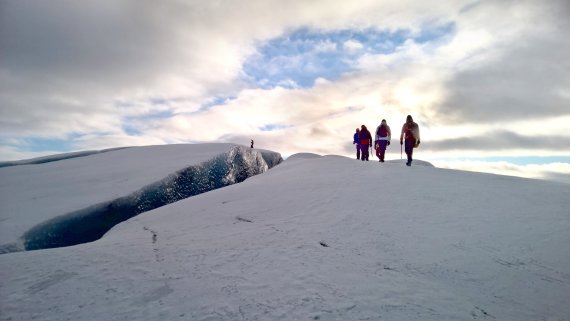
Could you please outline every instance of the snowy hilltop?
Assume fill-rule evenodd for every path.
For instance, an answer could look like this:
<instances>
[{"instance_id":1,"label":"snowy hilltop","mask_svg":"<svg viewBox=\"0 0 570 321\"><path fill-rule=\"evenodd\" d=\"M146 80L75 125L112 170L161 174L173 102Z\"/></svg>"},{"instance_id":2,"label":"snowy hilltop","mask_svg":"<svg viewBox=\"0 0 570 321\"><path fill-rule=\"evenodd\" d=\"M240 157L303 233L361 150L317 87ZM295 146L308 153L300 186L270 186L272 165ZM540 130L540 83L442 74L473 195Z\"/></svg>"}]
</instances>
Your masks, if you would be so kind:
<instances>
[{"instance_id":1,"label":"snowy hilltop","mask_svg":"<svg viewBox=\"0 0 570 321\"><path fill-rule=\"evenodd\" d=\"M0 320L423 320L570 320L569 294L570 290L570 214L570 185L504 176L440 169L430 166L406 166L400 162L362 162L344 157L297 154L260 175L247 178L243 182L184 199L143 213L115 226L98 241L73 246L0 255ZM15 200L1 207L37 218L30 210L69 213L84 208L77 199L89 192L104 195L89 201L105 202L122 197L132 200L138 190L188 166L157 169L176 161L149 160L167 156L150 146L145 154L153 170L134 169L120 178L112 173L111 163L128 168L135 165L131 149L114 150L113 162L89 161L91 179L61 176L62 181L53 182L52 169L73 171L72 159L32 166L16 174L17 165L0 169L2 181L2 203L6 201L4 177L10 177ZM204 163L226 148L214 145L198 145L188 154L205 155L189 163ZM91 190L93 182L115 180L131 187L113 191ZM2 214L2 233L9 230L17 219ZM279 164L278 154L266 151L260 157ZM109 154L100 153L74 159L79 162ZM188 160L194 157L175 149L168 151ZM30 180L44 182L37 188ZM52 198L40 204L40 196Z\"/></svg>"}]
</instances>

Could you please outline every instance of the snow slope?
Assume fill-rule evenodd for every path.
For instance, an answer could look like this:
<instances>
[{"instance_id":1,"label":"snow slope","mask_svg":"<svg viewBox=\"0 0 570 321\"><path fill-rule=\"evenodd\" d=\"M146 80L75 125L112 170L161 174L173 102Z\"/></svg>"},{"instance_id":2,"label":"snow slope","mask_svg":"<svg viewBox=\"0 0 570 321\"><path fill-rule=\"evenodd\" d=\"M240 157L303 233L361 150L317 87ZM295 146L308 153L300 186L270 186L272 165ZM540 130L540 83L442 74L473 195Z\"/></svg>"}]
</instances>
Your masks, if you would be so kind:
<instances>
[{"instance_id":1,"label":"snow slope","mask_svg":"<svg viewBox=\"0 0 570 321\"><path fill-rule=\"evenodd\" d=\"M70 247L0 255L0 320L258 320L539 320L558 321L570 319L570 232L570 185L551 182L418 166L406 167L399 163L362 162L337 156L320 157L307 154L292 157L264 174L249 178L245 182L199 195L147 212L117 226L96 242Z\"/></svg>"},{"instance_id":2,"label":"snow slope","mask_svg":"<svg viewBox=\"0 0 570 321\"><path fill-rule=\"evenodd\" d=\"M103 221L109 225L98 227L98 235L90 240L96 239L116 223L145 211L206 191L242 181L248 177L265 171L279 162L281 158L279 154L230 144L185 145L181 144L106 150L100 153L90 152L59 155L26 162L18 166L0 168L0 253L28 249L62 246L71 238L80 238L74 244L80 243L94 231L82 229L75 235L56 237L62 228L80 229L78 225L88 225L92 227Z\"/></svg>"}]
</instances>

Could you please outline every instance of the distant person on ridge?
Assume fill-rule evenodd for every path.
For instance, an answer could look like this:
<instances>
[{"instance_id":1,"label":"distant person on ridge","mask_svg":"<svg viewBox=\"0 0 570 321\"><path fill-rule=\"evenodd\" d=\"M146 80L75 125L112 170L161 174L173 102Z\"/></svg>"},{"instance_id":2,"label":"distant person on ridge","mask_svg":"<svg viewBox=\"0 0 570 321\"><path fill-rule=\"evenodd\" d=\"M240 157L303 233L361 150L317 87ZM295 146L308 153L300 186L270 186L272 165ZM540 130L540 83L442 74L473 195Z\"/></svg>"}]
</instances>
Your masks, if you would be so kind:
<instances>
[{"instance_id":1,"label":"distant person on ridge","mask_svg":"<svg viewBox=\"0 0 570 321\"><path fill-rule=\"evenodd\" d=\"M359 132L360 132L359 128L356 128L356 131L353 137L353 144L356 144L356 150L357 154L356 159L360 159L360 147Z\"/></svg>"},{"instance_id":2,"label":"distant person on ridge","mask_svg":"<svg viewBox=\"0 0 570 321\"><path fill-rule=\"evenodd\" d=\"M379 125L376 130L375 141L375 146L376 154L380 162L384 162L385 154L386 149L389 144L390 146L391 134L391 130L384 118Z\"/></svg>"},{"instance_id":3,"label":"distant person on ridge","mask_svg":"<svg viewBox=\"0 0 570 321\"><path fill-rule=\"evenodd\" d=\"M403 125L400 138L400 142L401 146L405 142L405 150L407 157L407 161L406 165L411 167L412 159L413 149L419 146L420 142L420 133L418 124L414 122L411 115L408 115L406 119L406 123Z\"/></svg>"},{"instance_id":4,"label":"distant person on ridge","mask_svg":"<svg viewBox=\"0 0 570 321\"><path fill-rule=\"evenodd\" d=\"M254 140L251 140L251 144L250 148L254 148Z\"/></svg>"},{"instance_id":5,"label":"distant person on ridge","mask_svg":"<svg viewBox=\"0 0 570 321\"><path fill-rule=\"evenodd\" d=\"M368 161L369 159L369 149L372 145L372 138L370 133L367 129L365 125L362 125L360 131L359 137L360 141L361 153L361 160L364 161Z\"/></svg>"}]
</instances>

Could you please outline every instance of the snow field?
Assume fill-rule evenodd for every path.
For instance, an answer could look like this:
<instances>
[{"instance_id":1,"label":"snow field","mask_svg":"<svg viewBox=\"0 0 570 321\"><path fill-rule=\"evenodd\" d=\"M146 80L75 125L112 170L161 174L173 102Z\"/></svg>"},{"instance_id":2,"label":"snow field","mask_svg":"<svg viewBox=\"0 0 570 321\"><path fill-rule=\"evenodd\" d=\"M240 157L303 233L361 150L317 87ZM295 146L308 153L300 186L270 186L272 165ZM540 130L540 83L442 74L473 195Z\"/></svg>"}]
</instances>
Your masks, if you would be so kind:
<instances>
[{"instance_id":1,"label":"snow field","mask_svg":"<svg viewBox=\"0 0 570 321\"><path fill-rule=\"evenodd\" d=\"M406 167L399 163L362 162L337 156L317 157L293 157L264 174L253 177L240 184L206 193L147 212L117 226L98 241L73 247L0 255L0 295L2 299L2 320L66 320L159 320L544 320L569 320L570 258L567 254L570 242L569 187L564 184L419 166Z\"/></svg>"}]
</instances>

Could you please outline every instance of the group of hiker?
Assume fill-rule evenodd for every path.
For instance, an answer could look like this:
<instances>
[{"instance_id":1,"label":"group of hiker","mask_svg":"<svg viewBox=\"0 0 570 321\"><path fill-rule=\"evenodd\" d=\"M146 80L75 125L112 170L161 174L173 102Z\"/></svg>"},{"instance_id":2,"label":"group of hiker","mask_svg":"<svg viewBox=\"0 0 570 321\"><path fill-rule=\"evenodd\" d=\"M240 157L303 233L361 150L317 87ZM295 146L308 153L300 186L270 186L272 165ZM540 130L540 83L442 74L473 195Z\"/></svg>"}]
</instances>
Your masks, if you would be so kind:
<instances>
[{"instance_id":1,"label":"group of hiker","mask_svg":"<svg viewBox=\"0 0 570 321\"><path fill-rule=\"evenodd\" d=\"M373 147L372 143L374 140L374 147L378 158L380 162L384 162L386 149L390 145L391 135L391 131L385 119L382 119L381 123L376 129L374 139L364 124L355 131L353 142L356 146L357 158L363 161L369 161L369 150ZM402 127L400 138L400 145L404 147L405 152L407 156L406 166L411 166L412 161L413 149L419 146L420 142L419 125L413 121L412 115L408 115L406 121Z\"/></svg>"}]
</instances>

